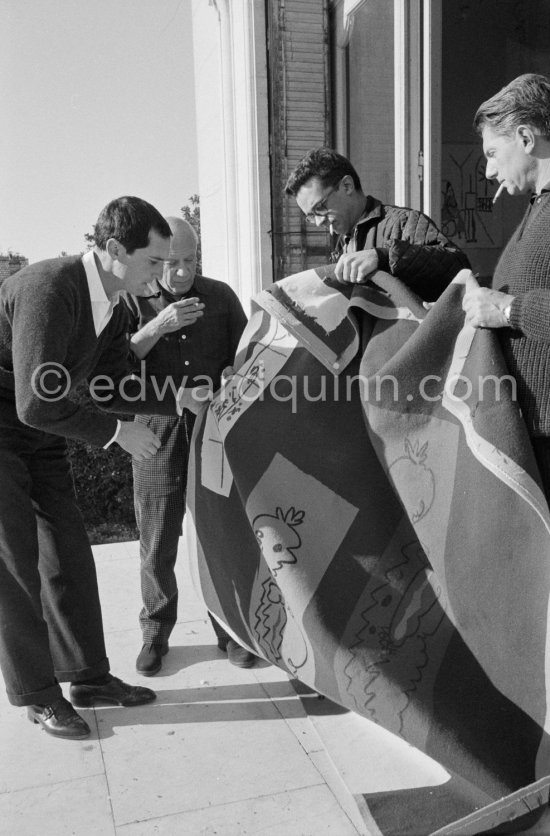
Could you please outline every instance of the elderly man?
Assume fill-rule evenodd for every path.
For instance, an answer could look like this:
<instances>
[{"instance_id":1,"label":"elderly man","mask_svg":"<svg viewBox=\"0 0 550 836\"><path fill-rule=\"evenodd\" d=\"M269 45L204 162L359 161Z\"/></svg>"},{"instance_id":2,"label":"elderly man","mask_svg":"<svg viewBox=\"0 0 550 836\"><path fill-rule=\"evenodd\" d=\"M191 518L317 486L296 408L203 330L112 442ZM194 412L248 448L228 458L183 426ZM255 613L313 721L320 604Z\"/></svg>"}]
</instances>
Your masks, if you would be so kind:
<instances>
[{"instance_id":1,"label":"elderly man","mask_svg":"<svg viewBox=\"0 0 550 836\"><path fill-rule=\"evenodd\" d=\"M83 738L90 734L89 726L64 697L59 682L70 681L70 699L75 706L89 706L98 701L124 706L140 705L156 699L153 690L128 685L109 673L93 556L75 497L65 438L78 438L103 447L115 442L140 461L155 455L161 442L149 428L84 405L70 396L79 383L88 381L103 409L123 412L144 410L176 415L175 394L167 393L161 403L153 389L137 393L139 383L128 378L125 310L117 301L119 291L146 293L148 284L160 275L169 252L170 227L154 207L137 197L123 197L110 202L102 211L95 227L95 247L85 255L41 261L4 280L0 287L0 615L0 662L11 704L28 707L28 717L55 737ZM185 406L193 406L192 398L183 393Z\"/></svg>"},{"instance_id":2,"label":"elderly man","mask_svg":"<svg viewBox=\"0 0 550 836\"><path fill-rule=\"evenodd\" d=\"M154 285L154 295L126 299L130 314L131 348L137 360L145 360L147 377L155 376L161 388L172 380L179 381L184 374L188 380L203 384L209 381L215 390L220 386L222 370L232 362L247 320L237 296L226 283L196 275L198 238L192 226L181 218L167 217L172 234L170 250L162 276ZM178 589L174 571L185 508L185 495L189 447L195 416L185 409L181 417L138 416L135 421L152 429L162 442L162 447L154 461L133 460L135 510L140 534L141 584L143 604L140 617L144 645L136 660L137 671L146 676L154 675L161 669L163 656L168 652L168 640L177 618ZM220 650L227 651L230 662L241 667L251 667L256 658L239 645L212 619Z\"/></svg>"},{"instance_id":3,"label":"elderly man","mask_svg":"<svg viewBox=\"0 0 550 836\"><path fill-rule=\"evenodd\" d=\"M466 256L444 236L430 219L419 211L383 204L374 197L364 194L358 174L348 159L329 148L321 148L311 151L301 160L288 179L285 189L287 194L294 196L307 221L318 225L328 225L331 233L338 233L335 255L338 259L335 270L336 277L343 282L366 282L374 271L381 270L395 275L427 302L434 301L462 268L469 266Z\"/></svg>"},{"instance_id":4,"label":"elderly man","mask_svg":"<svg viewBox=\"0 0 550 836\"><path fill-rule=\"evenodd\" d=\"M473 276L468 279L463 304L467 321L476 328L496 328L509 370L516 377L518 401L529 432L542 479L546 496L550 501L550 80L542 75L526 74L517 78L480 106L475 116L474 125L482 137L484 153L487 159L486 178L498 180L511 196L532 194L524 218L506 246L496 266L491 289L479 287Z\"/></svg>"}]
</instances>

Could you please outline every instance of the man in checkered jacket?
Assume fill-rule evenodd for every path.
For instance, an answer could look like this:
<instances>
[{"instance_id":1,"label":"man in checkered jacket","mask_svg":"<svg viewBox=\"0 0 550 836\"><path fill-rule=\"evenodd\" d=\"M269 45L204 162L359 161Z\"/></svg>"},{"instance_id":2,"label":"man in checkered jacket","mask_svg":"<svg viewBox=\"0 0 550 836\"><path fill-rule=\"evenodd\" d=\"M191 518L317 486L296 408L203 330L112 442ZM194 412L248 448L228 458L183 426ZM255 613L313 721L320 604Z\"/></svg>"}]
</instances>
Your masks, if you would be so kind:
<instances>
[{"instance_id":1,"label":"man in checkered jacket","mask_svg":"<svg viewBox=\"0 0 550 836\"><path fill-rule=\"evenodd\" d=\"M130 315L130 344L137 368L144 362L146 376L150 381L154 377L159 388L172 381L177 390L183 377L203 385L208 378L215 390L220 386L222 369L232 364L239 340L246 324L246 317L237 296L226 283L196 274L198 238L192 226L181 218L167 217L172 233L169 258L165 263L162 278L152 286L153 292L149 297L124 296ZM143 606L139 618L143 636L143 646L136 662L137 671L148 677L161 670L163 656L168 652L168 640L177 618L178 589L174 570L184 514L189 445L195 416L186 409L180 417L137 416L135 420L148 426L161 441L161 448L151 460L133 459L134 493L136 517L140 534L141 583ZM229 660L240 667L251 667L256 657L236 643L211 617L220 650L227 651Z\"/></svg>"}]
</instances>

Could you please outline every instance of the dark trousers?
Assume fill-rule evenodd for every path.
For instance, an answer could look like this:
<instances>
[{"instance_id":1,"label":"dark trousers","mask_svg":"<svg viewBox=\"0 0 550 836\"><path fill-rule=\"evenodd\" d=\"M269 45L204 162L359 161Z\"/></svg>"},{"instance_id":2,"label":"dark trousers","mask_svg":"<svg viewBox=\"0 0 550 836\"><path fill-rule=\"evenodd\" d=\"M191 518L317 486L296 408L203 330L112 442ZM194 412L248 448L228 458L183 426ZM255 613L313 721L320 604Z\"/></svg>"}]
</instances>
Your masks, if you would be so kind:
<instances>
[{"instance_id":1,"label":"dark trousers","mask_svg":"<svg viewBox=\"0 0 550 836\"><path fill-rule=\"evenodd\" d=\"M161 644L167 642L177 619L178 595L175 567L185 511L187 470L189 445L193 419L184 414L183 418L169 418L162 416L138 417L136 421L144 423L160 438L162 446L154 457L145 461L133 461L135 515L140 535L140 569L142 600L143 604L139 617L144 643ZM217 638L228 638L226 632L210 616Z\"/></svg>"},{"instance_id":2,"label":"dark trousers","mask_svg":"<svg viewBox=\"0 0 550 836\"><path fill-rule=\"evenodd\" d=\"M19 706L53 701L62 695L59 681L76 681L108 673L96 574L92 553L75 497L71 472L64 439L22 425L17 418L13 403L0 399L0 664L10 702Z\"/></svg>"}]
</instances>

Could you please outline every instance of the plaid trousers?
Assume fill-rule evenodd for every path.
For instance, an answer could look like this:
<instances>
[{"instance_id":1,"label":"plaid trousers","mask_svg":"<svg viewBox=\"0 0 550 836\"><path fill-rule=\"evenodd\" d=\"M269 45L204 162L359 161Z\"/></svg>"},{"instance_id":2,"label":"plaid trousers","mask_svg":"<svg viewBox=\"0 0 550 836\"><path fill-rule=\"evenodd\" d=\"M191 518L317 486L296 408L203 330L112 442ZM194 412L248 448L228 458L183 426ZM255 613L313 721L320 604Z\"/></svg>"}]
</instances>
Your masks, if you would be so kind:
<instances>
[{"instance_id":1,"label":"plaid trousers","mask_svg":"<svg viewBox=\"0 0 550 836\"><path fill-rule=\"evenodd\" d=\"M175 569L179 539L185 512L186 490L189 445L195 417L185 411L181 417L150 416L137 416L135 420L147 425L160 439L161 447L153 457L145 461L133 460L134 494L135 513L140 536L140 570L142 599L143 605L139 617L144 643L159 644L167 642L177 619L178 593ZM229 638L223 628L210 616L217 638Z\"/></svg>"}]
</instances>

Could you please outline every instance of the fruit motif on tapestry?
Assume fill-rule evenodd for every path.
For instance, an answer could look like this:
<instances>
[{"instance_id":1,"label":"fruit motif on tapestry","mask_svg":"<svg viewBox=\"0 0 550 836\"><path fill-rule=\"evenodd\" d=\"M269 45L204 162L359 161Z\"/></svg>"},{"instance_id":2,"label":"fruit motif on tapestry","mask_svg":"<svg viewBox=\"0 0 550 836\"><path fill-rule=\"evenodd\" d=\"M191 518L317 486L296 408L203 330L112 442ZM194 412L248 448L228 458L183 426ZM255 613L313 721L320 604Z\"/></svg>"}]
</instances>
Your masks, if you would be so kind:
<instances>
[{"instance_id":1,"label":"fruit motif on tapestry","mask_svg":"<svg viewBox=\"0 0 550 836\"><path fill-rule=\"evenodd\" d=\"M414 524L418 523L429 511L433 503L435 495L435 479L433 471L425 464L427 459L429 442L425 442L422 446L418 439L413 445L408 437L404 439L405 455L394 461L389 468L389 473L409 517Z\"/></svg>"},{"instance_id":2,"label":"fruit motif on tapestry","mask_svg":"<svg viewBox=\"0 0 550 836\"><path fill-rule=\"evenodd\" d=\"M301 546L301 538L295 528L303 522L305 511L296 511L293 506L285 512L278 506L275 515L267 514L258 515L253 521L253 530L264 557L275 578L284 565L297 563L297 559L293 552Z\"/></svg>"},{"instance_id":3,"label":"fruit motif on tapestry","mask_svg":"<svg viewBox=\"0 0 550 836\"><path fill-rule=\"evenodd\" d=\"M255 637L264 654L273 664L278 665L283 661L282 646L284 634L288 619L281 591L269 573L260 584L261 595L254 612L253 627Z\"/></svg>"},{"instance_id":4,"label":"fruit motif on tapestry","mask_svg":"<svg viewBox=\"0 0 550 836\"><path fill-rule=\"evenodd\" d=\"M295 581L289 568L299 561L294 553L303 543L295 528L304 521L305 513L292 507L285 511L277 506L275 514L264 513L255 517L252 526L265 562L263 568L259 567L251 603L254 615L254 631L256 640L266 656L277 664L282 664L294 675L312 659L308 642L303 632L300 614L296 617L292 611L292 601L296 591Z\"/></svg>"}]
</instances>

